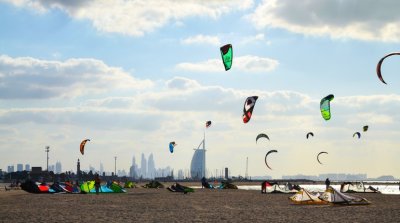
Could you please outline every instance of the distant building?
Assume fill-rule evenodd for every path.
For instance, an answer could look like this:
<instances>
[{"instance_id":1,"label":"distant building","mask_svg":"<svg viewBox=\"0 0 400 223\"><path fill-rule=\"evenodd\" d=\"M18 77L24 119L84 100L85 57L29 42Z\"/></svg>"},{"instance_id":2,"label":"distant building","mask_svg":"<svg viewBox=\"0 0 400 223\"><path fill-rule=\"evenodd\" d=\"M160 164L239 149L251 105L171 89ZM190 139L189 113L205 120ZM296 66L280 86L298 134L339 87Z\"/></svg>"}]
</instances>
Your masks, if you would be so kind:
<instances>
[{"instance_id":1,"label":"distant building","mask_svg":"<svg viewBox=\"0 0 400 223\"><path fill-rule=\"evenodd\" d=\"M42 172L42 167L32 167L31 173L36 174L41 174Z\"/></svg>"},{"instance_id":2,"label":"distant building","mask_svg":"<svg viewBox=\"0 0 400 223\"><path fill-rule=\"evenodd\" d=\"M102 173L104 172L104 167L102 163L100 163L100 169L99 167L100 173Z\"/></svg>"},{"instance_id":3,"label":"distant building","mask_svg":"<svg viewBox=\"0 0 400 223\"><path fill-rule=\"evenodd\" d=\"M141 165L140 174L143 178L146 178L147 176L147 162L144 154L142 153L141 161Z\"/></svg>"},{"instance_id":4,"label":"distant building","mask_svg":"<svg viewBox=\"0 0 400 223\"><path fill-rule=\"evenodd\" d=\"M55 170L55 165L49 165L48 168L49 173L50 171L54 172Z\"/></svg>"},{"instance_id":5,"label":"distant building","mask_svg":"<svg viewBox=\"0 0 400 223\"><path fill-rule=\"evenodd\" d=\"M11 165L7 167L7 172L9 173L14 172L14 165Z\"/></svg>"},{"instance_id":6,"label":"distant building","mask_svg":"<svg viewBox=\"0 0 400 223\"><path fill-rule=\"evenodd\" d=\"M181 180L179 179L184 179L184 171L180 169L181 170L178 170L177 180L178 179Z\"/></svg>"},{"instance_id":7,"label":"distant building","mask_svg":"<svg viewBox=\"0 0 400 223\"><path fill-rule=\"evenodd\" d=\"M21 171L22 173L23 169L23 164L17 164L17 171Z\"/></svg>"},{"instance_id":8,"label":"distant building","mask_svg":"<svg viewBox=\"0 0 400 223\"><path fill-rule=\"evenodd\" d=\"M58 174L62 172L62 166L61 162L57 161L59 162L56 162L55 169L55 173Z\"/></svg>"},{"instance_id":9,"label":"distant building","mask_svg":"<svg viewBox=\"0 0 400 223\"><path fill-rule=\"evenodd\" d=\"M138 178L138 167L136 163L135 156L133 156L132 160L132 164L130 168L129 175L130 177L135 179Z\"/></svg>"},{"instance_id":10,"label":"distant building","mask_svg":"<svg viewBox=\"0 0 400 223\"><path fill-rule=\"evenodd\" d=\"M206 168L206 164L205 159L206 159L205 140L205 136L196 150L195 148L195 152L192 158L190 172L192 180L193 179L201 179L202 177L206 177L205 172ZM204 148L200 149L200 147L202 144Z\"/></svg>"},{"instance_id":11,"label":"distant building","mask_svg":"<svg viewBox=\"0 0 400 223\"><path fill-rule=\"evenodd\" d=\"M25 171L32 171L30 169L30 165L28 164L26 164L25 167Z\"/></svg>"},{"instance_id":12,"label":"distant building","mask_svg":"<svg viewBox=\"0 0 400 223\"><path fill-rule=\"evenodd\" d=\"M150 154L148 161L147 175L149 179L150 177L152 180L155 176L156 168L155 169L155 164L153 156L153 154Z\"/></svg>"}]
</instances>

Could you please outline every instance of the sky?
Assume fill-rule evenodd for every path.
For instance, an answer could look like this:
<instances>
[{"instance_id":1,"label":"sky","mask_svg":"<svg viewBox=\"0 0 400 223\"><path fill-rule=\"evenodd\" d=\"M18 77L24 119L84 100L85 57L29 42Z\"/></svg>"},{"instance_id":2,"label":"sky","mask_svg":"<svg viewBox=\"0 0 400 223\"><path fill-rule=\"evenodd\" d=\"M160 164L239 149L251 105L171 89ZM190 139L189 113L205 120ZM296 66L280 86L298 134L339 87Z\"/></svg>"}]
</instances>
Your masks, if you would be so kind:
<instances>
[{"instance_id":1,"label":"sky","mask_svg":"<svg viewBox=\"0 0 400 223\"><path fill-rule=\"evenodd\" d=\"M5 171L8 165L20 163L44 167L46 163L45 147L50 146L50 165L60 160L64 170L75 170L77 158L81 160L82 169L89 169L89 164L98 169L101 162L109 173L114 170L114 156L117 156L117 169L128 171L134 155L139 163L141 154L149 155L153 152L156 168L189 169L194 150L200 143L205 131L207 155L206 165L209 172L228 167L232 175L245 175L247 157L249 175L279 177L294 174L315 175L327 173L365 173L371 178L389 174L399 178L400 115L396 112L400 110L400 56L387 57L382 66L382 72L387 85L381 83L376 74L376 63L387 53L399 51L400 35L400 2L396 0L309 0L295 5L291 0L186 0L96 0L79 1L45 0L0 0L0 167ZM233 66L228 72L224 70L219 48L228 43L233 45ZM255 95L259 96L250 121L245 125L242 120L243 105L246 98ZM336 96L331 103L332 118L328 122L322 118L319 107L320 100L330 94ZM86 145L84 156L79 153L79 143L86 138L92 139ZM266 167L264 159L267 152L273 149L279 151L267 157L272 170ZM172 140L178 144L173 154L169 152L168 145ZM256 144L255 138L260 133L268 134L270 141L261 138ZM319 157L323 165L317 162L316 155L322 151L329 152ZM360 140L352 137L355 131L361 132ZM212 120L212 127L205 129L206 120ZM314 138L306 139L306 133L314 132ZM364 124L369 126L368 132L362 132Z\"/></svg>"}]
</instances>

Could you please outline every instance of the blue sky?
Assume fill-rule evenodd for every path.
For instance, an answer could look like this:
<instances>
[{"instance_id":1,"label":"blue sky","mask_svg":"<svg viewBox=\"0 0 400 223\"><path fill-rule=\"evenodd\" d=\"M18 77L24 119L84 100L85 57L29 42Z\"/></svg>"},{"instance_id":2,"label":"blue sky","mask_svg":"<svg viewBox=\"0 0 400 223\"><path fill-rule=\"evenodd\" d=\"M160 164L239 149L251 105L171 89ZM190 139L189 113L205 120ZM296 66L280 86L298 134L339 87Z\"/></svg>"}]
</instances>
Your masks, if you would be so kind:
<instances>
[{"instance_id":1,"label":"blue sky","mask_svg":"<svg viewBox=\"0 0 400 223\"><path fill-rule=\"evenodd\" d=\"M398 71L400 59L395 56L386 60L382 68L387 85L380 82L375 71L378 60L387 53L397 51L400 39L400 17L396 11L400 5L397 1L309 1L298 6L287 0L189 1L160 0L142 1L65 1L1 0L0 5L0 151L0 168L6 169L8 164L29 163L34 166L45 166L45 145L51 146L51 162L62 161L64 170L75 169L76 159L81 158L84 169L101 163L112 172L115 156L119 157L118 169L128 170L132 157L153 153L157 167L170 166L175 169L188 169L194 148L200 143L206 120L213 120L213 126L207 130L207 167L211 172L228 166L234 175L244 175L246 157L249 157L249 174L254 175L269 175L275 177L294 174L316 175L322 173L365 173L372 177L388 174L398 177L400 167L396 159L400 133L398 129L400 116L396 113L400 104ZM251 95L259 95L252 120L246 124L241 121L243 101ZM227 43L232 43L234 56L232 69L225 72L221 61L219 47ZM319 100L329 94L334 94L335 98L332 102L332 119L326 122L319 113ZM279 150L271 160L272 171L265 167L264 156L269 149ZM84 156L80 155L78 148L80 141L85 138L92 139ZM272 141L255 144L255 138L260 131L268 134ZM358 141L351 137L355 131L361 131L364 124L371 127ZM329 151L322 166L315 160L319 151ZM178 145L174 154L168 152L169 141L176 141ZM306 141L305 134L312 130L316 136Z\"/></svg>"}]
</instances>

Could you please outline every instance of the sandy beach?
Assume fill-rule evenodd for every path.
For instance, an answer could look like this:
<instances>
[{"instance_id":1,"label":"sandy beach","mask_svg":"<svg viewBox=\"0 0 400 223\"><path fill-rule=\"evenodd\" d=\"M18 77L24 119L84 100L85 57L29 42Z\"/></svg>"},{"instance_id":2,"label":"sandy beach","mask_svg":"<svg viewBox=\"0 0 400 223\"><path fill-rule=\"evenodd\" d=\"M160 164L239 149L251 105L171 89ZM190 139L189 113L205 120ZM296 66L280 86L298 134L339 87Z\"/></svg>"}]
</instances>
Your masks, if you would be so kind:
<instances>
[{"instance_id":1,"label":"sandy beach","mask_svg":"<svg viewBox=\"0 0 400 223\"><path fill-rule=\"evenodd\" d=\"M373 203L368 206L334 206L330 205L318 206L294 205L288 200L289 194L262 194L258 191L236 190L216 190L198 189L193 193L188 194L172 193L165 189L156 189L134 188L122 194L103 194L99 195L89 194L31 194L21 190L6 191L0 190L0 222L130 222L323 222L397 222L400 218L400 210L399 197L395 195L369 194L359 194Z\"/></svg>"}]
</instances>

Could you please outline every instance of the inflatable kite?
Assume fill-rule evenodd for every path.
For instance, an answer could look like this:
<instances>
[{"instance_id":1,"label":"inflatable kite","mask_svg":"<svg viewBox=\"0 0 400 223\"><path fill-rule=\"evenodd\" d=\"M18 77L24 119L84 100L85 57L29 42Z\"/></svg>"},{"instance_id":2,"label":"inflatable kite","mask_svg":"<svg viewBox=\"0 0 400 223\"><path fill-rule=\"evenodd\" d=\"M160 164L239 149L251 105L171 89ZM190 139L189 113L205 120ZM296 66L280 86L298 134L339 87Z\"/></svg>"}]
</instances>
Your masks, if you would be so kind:
<instances>
[{"instance_id":1,"label":"inflatable kite","mask_svg":"<svg viewBox=\"0 0 400 223\"><path fill-rule=\"evenodd\" d=\"M265 157L265 163L268 168L272 170L268 164L267 161L267 157L270 153L279 152L276 150L271 150L268 152L267 153Z\"/></svg>"},{"instance_id":2,"label":"inflatable kite","mask_svg":"<svg viewBox=\"0 0 400 223\"><path fill-rule=\"evenodd\" d=\"M267 135L263 133L259 133L261 134L257 135L256 140L256 144L259 138L268 138L266 139L270 140L268 136L269 135Z\"/></svg>"},{"instance_id":3,"label":"inflatable kite","mask_svg":"<svg viewBox=\"0 0 400 223\"><path fill-rule=\"evenodd\" d=\"M173 141L174 142L170 142L169 145L169 149L172 154L174 150L174 148L177 144Z\"/></svg>"},{"instance_id":4,"label":"inflatable kite","mask_svg":"<svg viewBox=\"0 0 400 223\"><path fill-rule=\"evenodd\" d=\"M232 46L231 44L228 44L221 47L220 46L220 50L224 66L226 71L227 71L231 68L232 64L233 55Z\"/></svg>"},{"instance_id":5,"label":"inflatable kite","mask_svg":"<svg viewBox=\"0 0 400 223\"><path fill-rule=\"evenodd\" d=\"M388 57L395 55L400 55L400 52L392 52L394 53L390 53L386 55L382 58L379 61L376 68L376 72L378 77L381 81L382 82L385 84L387 84L384 80L382 76L381 69L381 67L383 60L387 58Z\"/></svg>"},{"instance_id":6,"label":"inflatable kite","mask_svg":"<svg viewBox=\"0 0 400 223\"><path fill-rule=\"evenodd\" d=\"M330 119L331 118L330 105L330 100L331 102L334 98L334 95L330 94L322 99L320 103L320 108L322 116L326 121Z\"/></svg>"},{"instance_id":7,"label":"inflatable kite","mask_svg":"<svg viewBox=\"0 0 400 223\"><path fill-rule=\"evenodd\" d=\"M306 137L308 140L309 136L315 137L313 136L315 135L311 132L308 132L310 133L307 133Z\"/></svg>"},{"instance_id":8,"label":"inflatable kite","mask_svg":"<svg viewBox=\"0 0 400 223\"><path fill-rule=\"evenodd\" d=\"M206 124L206 128L210 127L212 123L211 121L207 121Z\"/></svg>"},{"instance_id":9,"label":"inflatable kite","mask_svg":"<svg viewBox=\"0 0 400 223\"><path fill-rule=\"evenodd\" d=\"M363 130L364 132L368 131L369 126L367 125L365 126L363 126Z\"/></svg>"},{"instance_id":10,"label":"inflatable kite","mask_svg":"<svg viewBox=\"0 0 400 223\"><path fill-rule=\"evenodd\" d=\"M322 164L319 159L319 156L322 154L328 154L328 152L321 152L319 153L318 153L317 157L317 161L321 164Z\"/></svg>"},{"instance_id":11,"label":"inflatable kite","mask_svg":"<svg viewBox=\"0 0 400 223\"><path fill-rule=\"evenodd\" d=\"M250 121L252 114L256 101L258 98L258 96L252 96L247 98L244 104L243 113L243 122L246 123Z\"/></svg>"},{"instance_id":12,"label":"inflatable kite","mask_svg":"<svg viewBox=\"0 0 400 223\"><path fill-rule=\"evenodd\" d=\"M85 145L87 141L90 141L90 139L86 139L82 141L80 145L80 151L82 155L84 155L84 151Z\"/></svg>"}]
</instances>

